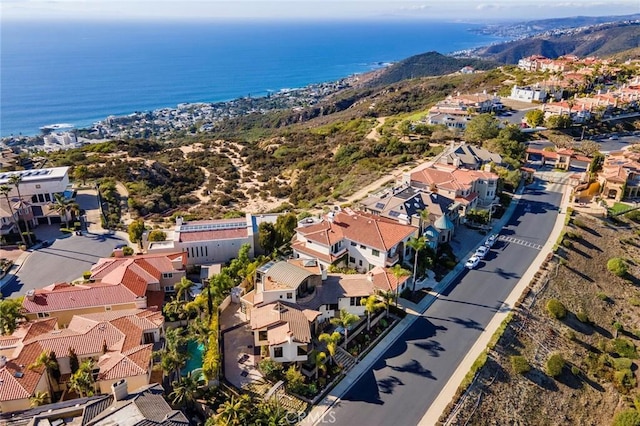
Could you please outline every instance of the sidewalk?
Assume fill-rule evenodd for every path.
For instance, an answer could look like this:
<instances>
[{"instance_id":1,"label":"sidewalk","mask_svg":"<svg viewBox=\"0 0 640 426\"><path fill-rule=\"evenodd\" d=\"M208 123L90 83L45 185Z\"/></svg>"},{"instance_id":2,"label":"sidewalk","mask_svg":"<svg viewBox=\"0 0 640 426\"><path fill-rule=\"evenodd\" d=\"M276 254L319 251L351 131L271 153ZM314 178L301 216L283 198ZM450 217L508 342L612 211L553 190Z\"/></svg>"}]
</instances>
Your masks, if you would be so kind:
<instances>
[{"instance_id":1,"label":"sidewalk","mask_svg":"<svg viewBox=\"0 0 640 426\"><path fill-rule=\"evenodd\" d=\"M418 305L400 298L402 308L407 312L407 316L356 365L349 371L345 377L323 400L318 403L300 424L309 426L322 423L323 415L327 413L331 408L363 374L370 370L375 362L402 334L413 322L429 308L441 293L445 291L451 283L464 269L464 264L476 248L482 245L482 240L467 254L445 278L438 283L428 296L423 298ZM439 396L429 408L419 425L428 425L435 424L443 411L452 399L460 383L469 370L472 364L486 346L490 339L530 281L550 251L564 226L566 207L570 198L567 192L571 189L567 186L563 191L563 197L561 203L561 212L558 216L552 232L540 253L504 303L504 309L499 310L446 384ZM500 220L495 223L492 229L492 233L499 233L512 216L524 192L524 186L520 186L508 208Z\"/></svg>"}]
</instances>

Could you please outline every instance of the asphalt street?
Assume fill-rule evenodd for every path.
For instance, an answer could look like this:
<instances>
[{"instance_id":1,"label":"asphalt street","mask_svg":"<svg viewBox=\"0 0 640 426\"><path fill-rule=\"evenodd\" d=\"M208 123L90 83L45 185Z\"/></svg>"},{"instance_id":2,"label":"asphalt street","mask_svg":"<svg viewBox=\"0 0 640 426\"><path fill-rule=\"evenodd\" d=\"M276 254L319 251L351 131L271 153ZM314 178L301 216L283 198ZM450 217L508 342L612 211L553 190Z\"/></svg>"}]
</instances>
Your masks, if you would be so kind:
<instances>
[{"instance_id":1,"label":"asphalt street","mask_svg":"<svg viewBox=\"0 0 640 426\"><path fill-rule=\"evenodd\" d=\"M83 272L88 270L96 263L99 258L110 256L116 246L127 243L114 235L108 235L86 233L82 236L72 235L68 237L55 239L50 246L37 249L30 254L18 272L2 289L2 297L15 297L23 295L30 289L37 289L55 283L75 280L82 276Z\"/></svg>"},{"instance_id":2,"label":"asphalt street","mask_svg":"<svg viewBox=\"0 0 640 426\"><path fill-rule=\"evenodd\" d=\"M336 425L415 425L419 422L477 339L539 252L535 247L544 244L554 225L562 195L560 185L536 181L524 194L511 219L501 232L502 236L508 236L510 241L498 241L476 270L464 271L454 280L445 293L434 302L425 313L414 322L375 363L373 368L360 377L335 406L330 411Z\"/></svg>"}]
</instances>

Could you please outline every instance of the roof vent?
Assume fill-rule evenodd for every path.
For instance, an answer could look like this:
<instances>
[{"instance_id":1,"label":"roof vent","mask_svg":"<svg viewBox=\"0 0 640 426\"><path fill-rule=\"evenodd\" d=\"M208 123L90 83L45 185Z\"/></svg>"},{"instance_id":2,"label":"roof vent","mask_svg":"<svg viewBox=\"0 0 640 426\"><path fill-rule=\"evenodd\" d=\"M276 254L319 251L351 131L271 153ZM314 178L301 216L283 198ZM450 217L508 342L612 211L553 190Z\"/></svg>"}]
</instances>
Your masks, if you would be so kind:
<instances>
[{"instance_id":1,"label":"roof vent","mask_svg":"<svg viewBox=\"0 0 640 426\"><path fill-rule=\"evenodd\" d=\"M24 375L24 373L22 372L17 371L13 373L14 377L18 378L22 378Z\"/></svg>"}]
</instances>

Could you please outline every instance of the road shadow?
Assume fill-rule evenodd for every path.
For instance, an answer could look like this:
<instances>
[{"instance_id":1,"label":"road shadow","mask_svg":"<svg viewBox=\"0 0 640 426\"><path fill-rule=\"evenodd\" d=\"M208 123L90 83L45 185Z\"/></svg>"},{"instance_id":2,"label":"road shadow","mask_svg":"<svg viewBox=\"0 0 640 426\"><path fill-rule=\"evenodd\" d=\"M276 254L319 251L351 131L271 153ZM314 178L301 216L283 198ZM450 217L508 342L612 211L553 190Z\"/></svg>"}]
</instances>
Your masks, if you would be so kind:
<instances>
[{"instance_id":1,"label":"road shadow","mask_svg":"<svg viewBox=\"0 0 640 426\"><path fill-rule=\"evenodd\" d=\"M405 385L395 372L416 374L433 380L437 380L431 371L425 368L422 363L426 363L430 357L438 357L447 351L436 342L431 341L439 332L446 331L447 327L437 326L426 318L421 316L404 332L402 336L377 359L370 370L360 377L341 399L347 401L360 401L379 405L384 404L380 394L392 394L397 387ZM394 365L392 360L406 352L409 345L413 345L424 350L424 357L421 361L413 360L402 365ZM376 378L376 371L379 377Z\"/></svg>"},{"instance_id":2,"label":"road shadow","mask_svg":"<svg viewBox=\"0 0 640 426\"><path fill-rule=\"evenodd\" d=\"M12 294L20 291L24 285L16 275L14 275L10 282L3 287L1 291L1 293L4 298L9 297L11 297Z\"/></svg>"},{"instance_id":3,"label":"road shadow","mask_svg":"<svg viewBox=\"0 0 640 426\"><path fill-rule=\"evenodd\" d=\"M435 319L435 320L451 322L464 327L468 329L473 329L481 331L484 331L484 327L481 326L477 321L470 319L464 319L456 317L442 318L435 317L429 316L425 316L425 318Z\"/></svg>"},{"instance_id":4,"label":"road shadow","mask_svg":"<svg viewBox=\"0 0 640 426\"><path fill-rule=\"evenodd\" d=\"M497 304L493 306L464 301L452 299L449 299L445 297L439 297L438 300L440 302L446 302L460 304L475 306L483 308L487 308L493 312L497 312L503 304L505 302L501 301L496 301Z\"/></svg>"},{"instance_id":5,"label":"road shadow","mask_svg":"<svg viewBox=\"0 0 640 426\"><path fill-rule=\"evenodd\" d=\"M422 364L415 359L413 359L401 366L391 366L390 368L395 371L402 372L407 372L412 374L416 374L422 377L424 377L432 380L436 380L435 376L432 374L431 370L424 368ZM440 343L434 342L438 347L436 350L444 351L445 350L438 345ZM421 347L421 344L417 344L415 345ZM435 356L440 356L436 354Z\"/></svg>"}]
</instances>

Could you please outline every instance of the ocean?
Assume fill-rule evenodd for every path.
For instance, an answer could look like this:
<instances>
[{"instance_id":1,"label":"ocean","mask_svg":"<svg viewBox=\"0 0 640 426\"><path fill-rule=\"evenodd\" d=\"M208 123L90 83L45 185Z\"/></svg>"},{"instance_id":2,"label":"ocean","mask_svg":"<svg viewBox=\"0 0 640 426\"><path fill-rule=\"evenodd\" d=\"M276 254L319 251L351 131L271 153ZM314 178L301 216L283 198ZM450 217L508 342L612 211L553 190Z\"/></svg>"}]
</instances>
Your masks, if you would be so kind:
<instances>
[{"instance_id":1,"label":"ocean","mask_svg":"<svg viewBox=\"0 0 640 426\"><path fill-rule=\"evenodd\" d=\"M121 115L173 106L185 102L219 102L245 96L264 96L269 92L339 79L357 73L362 73L415 54L433 51L448 53L501 41L497 38L475 34L469 31L474 24L393 20L364 22L259 22L255 21L217 22L43 22L33 23L3 22L0 30L1 46L0 75L0 136L38 134L41 126L57 123L69 123L79 128L87 126L110 115Z\"/></svg>"}]
</instances>

